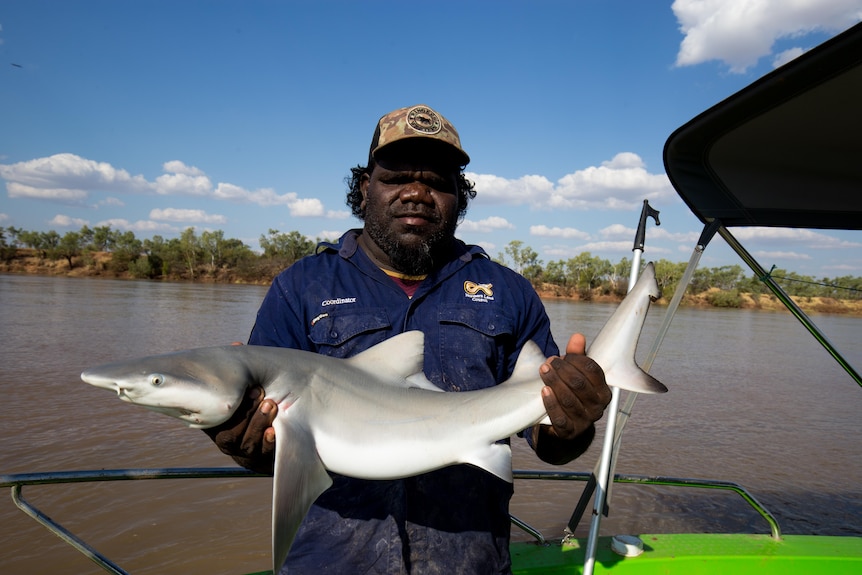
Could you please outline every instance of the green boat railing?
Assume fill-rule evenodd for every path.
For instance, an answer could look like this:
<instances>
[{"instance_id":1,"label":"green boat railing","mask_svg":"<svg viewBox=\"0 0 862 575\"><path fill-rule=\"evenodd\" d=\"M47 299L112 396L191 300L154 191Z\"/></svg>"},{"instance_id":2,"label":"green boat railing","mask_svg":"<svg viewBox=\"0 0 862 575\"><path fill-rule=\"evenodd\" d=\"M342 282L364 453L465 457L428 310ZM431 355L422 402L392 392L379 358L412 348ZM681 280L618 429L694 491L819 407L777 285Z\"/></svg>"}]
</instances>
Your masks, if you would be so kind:
<instances>
[{"instance_id":1,"label":"green boat railing","mask_svg":"<svg viewBox=\"0 0 862 575\"><path fill-rule=\"evenodd\" d=\"M23 486L130 480L231 478L268 476L244 469L231 467L209 468L165 468L65 471L0 475L0 488L11 487L11 497L16 506L55 535L109 573L116 575L129 575L123 569L26 500L22 494ZM780 539L780 529L776 518L744 488L736 483L718 480L615 474L613 482L646 485L691 487L734 491L741 496L769 525L773 539ZM514 478L524 480L589 481L590 472L552 471L534 471L514 470ZM540 531L530 526L512 515L512 523L533 537L540 545L548 545L548 541Z\"/></svg>"},{"instance_id":2,"label":"green boat railing","mask_svg":"<svg viewBox=\"0 0 862 575\"><path fill-rule=\"evenodd\" d=\"M635 475L629 474L614 474L614 483L701 488L731 491L741 496L745 502L757 512L769 525L772 538L778 541L781 537L781 531L777 519L755 497L739 484L727 481L706 479ZM515 470L514 475L515 479L539 480L579 481L586 482L590 480L592 475L590 472L552 471L531 471ZM537 530L513 516L512 523L531 535L541 544L547 544L545 537Z\"/></svg>"}]
</instances>

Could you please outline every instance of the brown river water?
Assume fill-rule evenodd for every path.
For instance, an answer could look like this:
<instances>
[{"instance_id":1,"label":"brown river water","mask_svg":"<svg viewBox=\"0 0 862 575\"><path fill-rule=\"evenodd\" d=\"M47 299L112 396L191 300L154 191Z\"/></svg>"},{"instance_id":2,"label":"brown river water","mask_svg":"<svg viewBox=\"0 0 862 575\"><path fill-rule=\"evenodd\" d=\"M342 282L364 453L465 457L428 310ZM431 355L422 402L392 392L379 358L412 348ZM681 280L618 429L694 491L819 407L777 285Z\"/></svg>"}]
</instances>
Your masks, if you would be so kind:
<instances>
[{"instance_id":1,"label":"brown river water","mask_svg":"<svg viewBox=\"0 0 862 575\"><path fill-rule=\"evenodd\" d=\"M862 392L790 314L736 310L681 309L650 372L671 388L666 395L639 397L626 430L617 469L620 473L729 480L742 484L778 518L784 532L862 536L862 431L859 424ZM0 434L0 474L89 469L232 466L202 432L186 428L171 418L120 402L108 393L82 383L78 376L84 368L119 359L246 340L266 288L254 286L208 285L0 275ZM203 573L235 575L269 568L271 479L265 478L139 481L24 488L24 496L128 571L138 574ZM683 488L619 485L614 488L610 516L602 522L602 534L700 531L767 532L768 526L735 494ZM18 510L6 493L0 500L0 573L102 573L100 569ZM517 480L511 512L552 538L560 537L583 487L582 483ZM547 307L559 344L574 330L593 336L615 307L611 305L548 301ZM858 369L862 366L862 317L815 316L819 326ZM516 469L559 469L539 463L519 439L513 442ZM584 456L561 469L588 472L600 456L600 439ZM638 354L646 353L665 308L652 308ZM576 533L585 535L589 526L582 521ZM514 528L514 539L530 539Z\"/></svg>"}]
</instances>

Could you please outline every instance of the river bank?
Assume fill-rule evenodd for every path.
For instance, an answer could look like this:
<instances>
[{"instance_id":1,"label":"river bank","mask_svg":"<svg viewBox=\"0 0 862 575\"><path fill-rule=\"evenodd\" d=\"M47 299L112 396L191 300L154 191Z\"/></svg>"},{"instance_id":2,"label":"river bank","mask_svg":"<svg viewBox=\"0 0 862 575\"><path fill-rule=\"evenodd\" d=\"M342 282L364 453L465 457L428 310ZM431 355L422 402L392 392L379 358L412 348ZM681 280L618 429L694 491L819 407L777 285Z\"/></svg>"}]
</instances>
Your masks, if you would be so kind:
<instances>
[{"instance_id":1,"label":"river bank","mask_svg":"<svg viewBox=\"0 0 862 575\"><path fill-rule=\"evenodd\" d=\"M71 268L66 260L53 260L38 257L34 250L19 249L17 256L6 262L0 262L0 273L27 274L54 276L123 279L135 279L129 271L112 272L107 264L111 258L111 253L98 252L91 255L87 264L75 257ZM768 311L787 311L773 294L737 293L728 306L728 298L715 297L722 292L717 287L697 294L685 294L681 306L702 308L727 307ZM862 300L841 299L824 297L791 297L806 314L842 314L862 317ZM565 294L559 287L552 284L546 284L536 289L542 299L559 299L571 301L586 301L604 303L615 303L621 301L621 297L615 294L607 294L595 289L588 299L575 292ZM218 269L213 272L200 275L193 281L199 283L219 283L261 285L269 285L272 277L264 277L254 280L239 277L227 269ZM191 281L175 278L147 281ZM668 299L662 298L658 305L667 304ZM723 301L723 305L715 304Z\"/></svg>"},{"instance_id":2,"label":"river bank","mask_svg":"<svg viewBox=\"0 0 862 575\"><path fill-rule=\"evenodd\" d=\"M738 294L738 301L733 305L716 305L714 295L722 293L717 287L698 294L686 294L680 305L684 307L710 308L723 307L732 307L738 309L748 309L766 311L788 312L784 305L772 294L760 294L742 293ZM862 317L862 301L820 297L794 297L790 298L807 314L838 314ZM559 295L554 288L537 289L541 299L563 299L573 301L584 301L578 294L571 295ZM611 294L592 294L588 302L613 303L621 301L621 297ZM661 305L667 305L670 297L662 297L657 303Z\"/></svg>"}]
</instances>

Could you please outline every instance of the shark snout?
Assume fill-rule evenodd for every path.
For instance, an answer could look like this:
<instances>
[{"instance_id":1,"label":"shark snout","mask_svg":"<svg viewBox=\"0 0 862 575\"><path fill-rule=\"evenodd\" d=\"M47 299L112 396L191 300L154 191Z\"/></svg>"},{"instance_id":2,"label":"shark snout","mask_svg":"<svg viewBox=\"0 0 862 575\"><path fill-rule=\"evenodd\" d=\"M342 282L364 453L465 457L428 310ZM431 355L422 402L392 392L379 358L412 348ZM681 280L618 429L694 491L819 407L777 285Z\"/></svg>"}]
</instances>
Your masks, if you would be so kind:
<instances>
[{"instance_id":1,"label":"shark snout","mask_svg":"<svg viewBox=\"0 0 862 575\"><path fill-rule=\"evenodd\" d=\"M119 382L116 378L99 374L92 371L88 370L81 373L81 379L85 382L94 386L104 389L115 391L121 399L128 401L128 389Z\"/></svg>"},{"instance_id":2,"label":"shark snout","mask_svg":"<svg viewBox=\"0 0 862 575\"><path fill-rule=\"evenodd\" d=\"M81 373L81 379L88 384L107 389L114 389L118 387L114 378L102 376L97 373L90 370L86 370Z\"/></svg>"}]
</instances>

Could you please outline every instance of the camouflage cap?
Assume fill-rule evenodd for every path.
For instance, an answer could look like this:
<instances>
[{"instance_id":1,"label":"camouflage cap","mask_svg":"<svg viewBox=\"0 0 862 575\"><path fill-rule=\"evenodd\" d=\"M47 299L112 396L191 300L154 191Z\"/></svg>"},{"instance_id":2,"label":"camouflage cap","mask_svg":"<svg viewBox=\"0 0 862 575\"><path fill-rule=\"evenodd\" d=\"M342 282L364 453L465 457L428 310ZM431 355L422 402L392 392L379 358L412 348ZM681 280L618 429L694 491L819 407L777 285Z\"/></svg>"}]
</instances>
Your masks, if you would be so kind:
<instances>
[{"instance_id":1,"label":"camouflage cap","mask_svg":"<svg viewBox=\"0 0 862 575\"><path fill-rule=\"evenodd\" d=\"M373 158L383 148L395 142L415 138L424 138L438 141L453 148L460 166L465 166L469 163L470 159L466 152L462 149L458 133L452 124L441 115L428 106L422 104L403 108L390 112L379 119L371 144L369 154Z\"/></svg>"}]
</instances>

